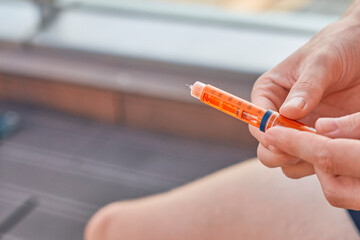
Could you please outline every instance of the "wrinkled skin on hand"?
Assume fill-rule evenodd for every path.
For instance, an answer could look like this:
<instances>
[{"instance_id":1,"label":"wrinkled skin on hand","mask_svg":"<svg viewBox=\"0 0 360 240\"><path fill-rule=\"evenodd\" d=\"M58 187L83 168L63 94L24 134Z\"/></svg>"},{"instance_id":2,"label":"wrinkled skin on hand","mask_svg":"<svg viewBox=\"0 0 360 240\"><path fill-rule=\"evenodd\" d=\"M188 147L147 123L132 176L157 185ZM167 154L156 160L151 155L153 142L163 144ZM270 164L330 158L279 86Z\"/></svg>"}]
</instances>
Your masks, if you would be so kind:
<instances>
[{"instance_id":1,"label":"wrinkled skin on hand","mask_svg":"<svg viewBox=\"0 0 360 240\"><path fill-rule=\"evenodd\" d=\"M262 75L255 83L252 93L252 102L264 108L278 111L286 117L297 120L313 127L318 119L324 117L339 117L360 111L360 47L360 19L353 16L346 17L330 25L321 31L305 45L271 70ZM250 130L254 137L259 140L258 155L261 162L269 167L281 167L286 176L293 178L299 178L316 173L311 162L305 161L297 156L293 156L267 143L263 133L254 127L250 126Z\"/></svg>"}]
</instances>

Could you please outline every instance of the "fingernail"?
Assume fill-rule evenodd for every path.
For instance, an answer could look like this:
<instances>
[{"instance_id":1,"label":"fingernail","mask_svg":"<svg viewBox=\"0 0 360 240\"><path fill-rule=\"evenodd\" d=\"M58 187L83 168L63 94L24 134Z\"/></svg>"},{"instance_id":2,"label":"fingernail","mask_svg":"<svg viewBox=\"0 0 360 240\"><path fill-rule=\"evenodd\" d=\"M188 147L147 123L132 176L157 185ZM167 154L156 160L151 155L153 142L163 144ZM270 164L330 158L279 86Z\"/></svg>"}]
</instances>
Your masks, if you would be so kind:
<instances>
[{"instance_id":1,"label":"fingernail","mask_svg":"<svg viewBox=\"0 0 360 240\"><path fill-rule=\"evenodd\" d=\"M332 118L321 118L319 119L318 120L316 124L317 128L317 129L319 133L330 133L335 131L339 129L339 127L337 123L336 119Z\"/></svg>"},{"instance_id":2,"label":"fingernail","mask_svg":"<svg viewBox=\"0 0 360 240\"><path fill-rule=\"evenodd\" d=\"M305 100L301 97L294 97L290 99L284 104L285 107L289 107L303 109L305 106Z\"/></svg>"},{"instance_id":3,"label":"fingernail","mask_svg":"<svg viewBox=\"0 0 360 240\"><path fill-rule=\"evenodd\" d=\"M275 147L272 145L268 145L268 149L272 152L277 153L283 153L283 151L282 151L276 147Z\"/></svg>"}]
</instances>

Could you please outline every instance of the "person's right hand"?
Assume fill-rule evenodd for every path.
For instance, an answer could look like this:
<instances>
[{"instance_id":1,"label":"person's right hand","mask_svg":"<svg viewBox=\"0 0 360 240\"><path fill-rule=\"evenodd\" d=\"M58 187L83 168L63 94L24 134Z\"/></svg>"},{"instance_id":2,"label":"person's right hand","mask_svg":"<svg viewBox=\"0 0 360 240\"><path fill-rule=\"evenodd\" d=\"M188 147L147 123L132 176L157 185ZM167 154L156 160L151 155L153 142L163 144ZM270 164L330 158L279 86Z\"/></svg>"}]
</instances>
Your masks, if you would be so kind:
<instances>
[{"instance_id":1,"label":"person's right hand","mask_svg":"<svg viewBox=\"0 0 360 240\"><path fill-rule=\"evenodd\" d=\"M262 75L255 83L252 93L252 102L264 108L278 111L287 118L298 120L312 127L320 117L338 117L360 111L360 19L350 15L330 25L321 31L305 45L271 70ZM281 167L286 176L293 178L298 178L314 174L314 168L312 164L285 153L266 143L263 133L257 128L250 126L250 130L253 135L260 143L258 147L258 157L263 164L269 167ZM319 134L327 135L332 129L332 125L321 119L316 125L316 129ZM338 137L334 133L331 137Z\"/></svg>"},{"instance_id":2,"label":"person's right hand","mask_svg":"<svg viewBox=\"0 0 360 240\"><path fill-rule=\"evenodd\" d=\"M329 127L330 132L325 136L283 127L277 127L269 129L265 134L265 138L268 143L291 155L303 159L314 166L315 170L323 191L324 195L332 206L356 210L360 210L360 163L359 159L360 153L360 112L350 115L339 118L324 118L317 122ZM334 140L330 137L336 137Z\"/></svg>"}]
</instances>

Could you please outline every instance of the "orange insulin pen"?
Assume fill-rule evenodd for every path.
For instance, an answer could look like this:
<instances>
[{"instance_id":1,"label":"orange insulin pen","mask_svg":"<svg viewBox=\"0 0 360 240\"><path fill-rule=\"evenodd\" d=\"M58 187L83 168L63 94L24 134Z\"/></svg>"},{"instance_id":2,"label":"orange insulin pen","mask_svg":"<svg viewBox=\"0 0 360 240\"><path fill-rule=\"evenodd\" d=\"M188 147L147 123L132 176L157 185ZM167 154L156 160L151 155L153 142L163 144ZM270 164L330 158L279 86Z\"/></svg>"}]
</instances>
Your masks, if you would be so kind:
<instances>
[{"instance_id":1,"label":"orange insulin pen","mask_svg":"<svg viewBox=\"0 0 360 240\"><path fill-rule=\"evenodd\" d=\"M289 119L272 110L267 110L251 103L215 87L205 84L201 82L197 81L192 85L187 85L190 87L192 96L198 99L202 102L211 106L240 120L252 125L258 128L264 132L268 129L272 127L277 125L315 133L316 130L297 121Z\"/></svg>"}]
</instances>

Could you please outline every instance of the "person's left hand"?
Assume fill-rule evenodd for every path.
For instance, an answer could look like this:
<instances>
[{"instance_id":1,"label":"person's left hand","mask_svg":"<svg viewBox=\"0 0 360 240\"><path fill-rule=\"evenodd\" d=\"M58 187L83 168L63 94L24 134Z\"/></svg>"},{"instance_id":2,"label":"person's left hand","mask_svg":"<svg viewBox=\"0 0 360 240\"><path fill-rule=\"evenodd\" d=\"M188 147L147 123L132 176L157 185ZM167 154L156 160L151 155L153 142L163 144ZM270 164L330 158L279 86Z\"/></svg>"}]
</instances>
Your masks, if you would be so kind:
<instances>
[{"instance_id":1,"label":"person's left hand","mask_svg":"<svg viewBox=\"0 0 360 240\"><path fill-rule=\"evenodd\" d=\"M324 195L331 205L337 207L360 210L360 117L360 113L354 114L339 118L327 118L319 119L316 123L316 128L319 134L304 132L289 128L281 127L274 127L268 130L265 134L266 142L271 145L290 155L306 161L314 165L316 174L321 184ZM320 133L326 136L319 135Z\"/></svg>"}]
</instances>

